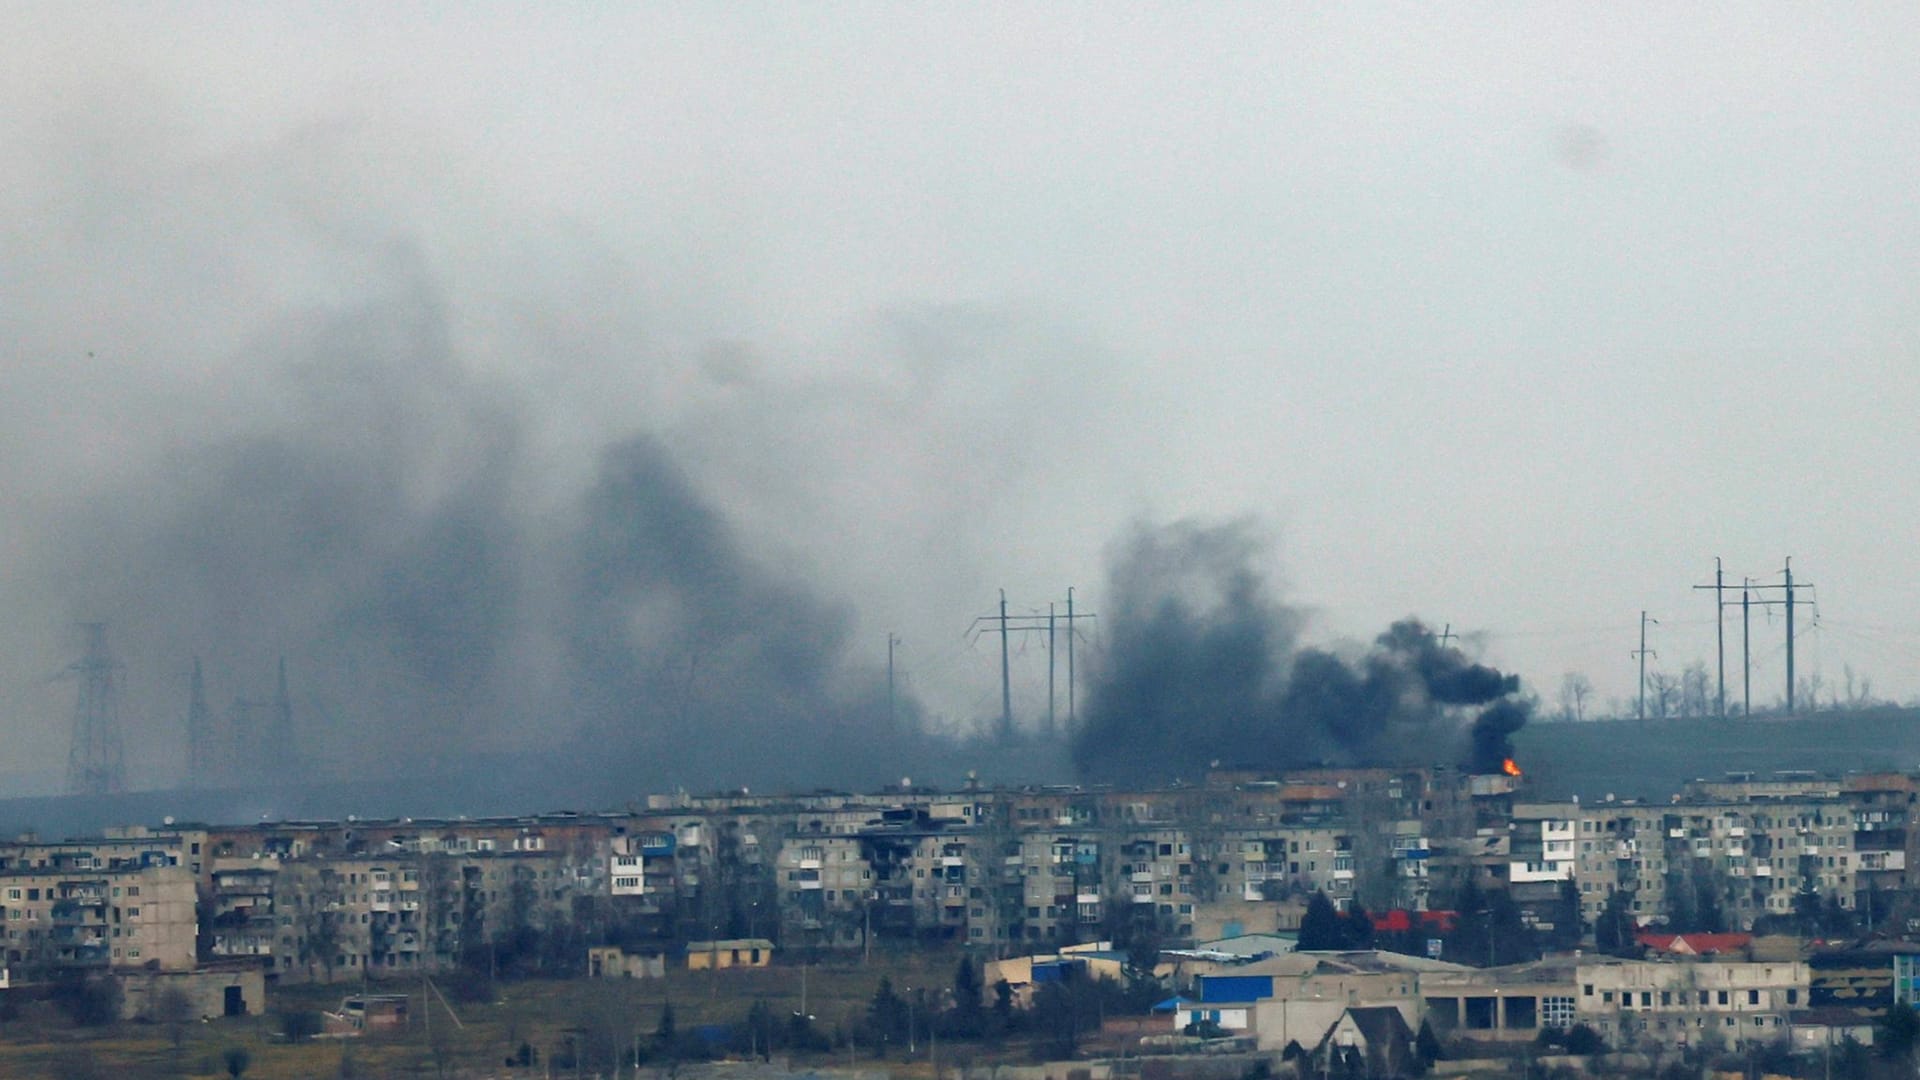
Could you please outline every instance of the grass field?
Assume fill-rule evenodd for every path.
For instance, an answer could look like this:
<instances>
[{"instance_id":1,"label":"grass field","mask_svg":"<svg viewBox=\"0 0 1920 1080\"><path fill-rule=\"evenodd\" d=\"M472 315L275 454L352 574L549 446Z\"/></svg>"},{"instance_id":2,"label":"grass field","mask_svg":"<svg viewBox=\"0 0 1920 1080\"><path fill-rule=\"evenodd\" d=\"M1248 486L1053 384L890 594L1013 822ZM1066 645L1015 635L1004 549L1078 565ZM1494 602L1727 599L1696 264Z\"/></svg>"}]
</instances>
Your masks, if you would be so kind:
<instances>
[{"instance_id":1,"label":"grass field","mask_svg":"<svg viewBox=\"0 0 1920 1080\"><path fill-rule=\"evenodd\" d=\"M164 1026L130 1023L103 1029L74 1029L35 1008L19 1019L0 1026L0 1077L132 1078L227 1075L222 1056L232 1047L243 1048L251 1060L245 1076L265 1080L284 1078L435 1076L443 1065L455 1076L483 1069L500 1076L545 1076L549 1061L565 1061L587 1039L608 1048L650 1042L669 1000L680 1033L713 1023L742 1029L749 1009L762 1000L780 1022L802 1008L802 966L715 972L674 971L661 980L537 980L494 983L493 1001L434 1000L429 1024L422 1021L420 980L374 982L369 992L409 994L410 1028L353 1039L321 1038L290 1045L281 1035L280 1013L337 1008L342 997L360 990L359 984L290 987L270 992L269 1015L186 1025L178 1049ZM959 953L944 950L915 953L878 953L864 966L857 957L824 962L805 968L805 1009L829 1037L859 1025L882 975L903 995L916 986L935 994L951 987ZM1024 1060L1024 1047L1007 1047L994 1056L977 1046L949 1045L942 1058ZM816 1064L874 1064L871 1053L844 1049L802 1057ZM931 1075L922 1035L919 1056L909 1065L897 1051L888 1056L896 1076ZM539 1053L542 1067L512 1071L503 1064L524 1042ZM555 1068L552 1075L574 1077L575 1070Z\"/></svg>"}]
</instances>

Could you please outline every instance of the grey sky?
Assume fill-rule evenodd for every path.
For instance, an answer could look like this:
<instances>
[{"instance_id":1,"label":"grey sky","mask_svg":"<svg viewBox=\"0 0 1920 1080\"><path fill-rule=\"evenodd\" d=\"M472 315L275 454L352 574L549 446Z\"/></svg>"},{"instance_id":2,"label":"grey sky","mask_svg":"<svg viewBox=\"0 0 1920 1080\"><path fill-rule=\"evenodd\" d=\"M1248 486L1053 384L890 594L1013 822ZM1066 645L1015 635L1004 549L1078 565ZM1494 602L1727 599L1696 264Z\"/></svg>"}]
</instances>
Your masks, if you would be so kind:
<instances>
[{"instance_id":1,"label":"grey sky","mask_svg":"<svg viewBox=\"0 0 1920 1080\"><path fill-rule=\"evenodd\" d=\"M429 294L474 400L516 412L528 462L513 490L536 513L588 484L593 450L633 429L655 435L769 566L854 609L855 646L878 664L889 629L930 709L962 722L997 709L997 657L960 639L1004 585L1018 610L1061 598L1070 583L1097 610L1105 549L1132 519L1254 516L1269 524L1289 597L1317 612L1306 639L1366 638L1406 613L1485 633L1483 654L1551 697L1564 670L1587 671L1605 696L1629 696L1637 611L1664 619L1654 643L1668 667L1712 655L1711 602L1690 591L1723 555L1732 574L1772 575L1790 552L1822 602L1803 667L1835 682L1849 662L1889 695L1919 696L1920 590L1907 549L1920 521L1908 479L1920 440L1920 131L1912 122L1920 16L1908 5L1391 6L419 5L25 5L8 5L0 68L0 516L3 772L58 768L65 755L67 625L78 611L68 561L77 506L161 497L141 476L202 441L304 423L273 359L291 332L400 295ZM420 498L458 474L470 413L426 420ZM155 648L128 658L139 710L164 724L183 657ZM1757 701L1779 693L1779 628L1757 621ZM1024 711L1037 709L1045 662L1032 645L1021 659Z\"/></svg>"}]
</instances>

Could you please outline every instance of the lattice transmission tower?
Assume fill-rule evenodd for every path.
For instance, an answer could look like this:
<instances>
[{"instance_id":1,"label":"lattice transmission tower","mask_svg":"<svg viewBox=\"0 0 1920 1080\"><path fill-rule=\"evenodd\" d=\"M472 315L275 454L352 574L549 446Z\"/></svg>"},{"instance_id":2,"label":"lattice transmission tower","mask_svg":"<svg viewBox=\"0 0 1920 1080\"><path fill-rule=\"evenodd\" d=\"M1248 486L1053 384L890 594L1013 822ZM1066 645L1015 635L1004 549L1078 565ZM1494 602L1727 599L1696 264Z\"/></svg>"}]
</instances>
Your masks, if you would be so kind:
<instances>
[{"instance_id":1,"label":"lattice transmission tower","mask_svg":"<svg viewBox=\"0 0 1920 1080\"><path fill-rule=\"evenodd\" d=\"M67 789L73 794L110 794L125 791L124 757L118 715L118 668L107 648L105 623L82 624L86 645L85 656L71 667L78 685L68 766Z\"/></svg>"}]
</instances>

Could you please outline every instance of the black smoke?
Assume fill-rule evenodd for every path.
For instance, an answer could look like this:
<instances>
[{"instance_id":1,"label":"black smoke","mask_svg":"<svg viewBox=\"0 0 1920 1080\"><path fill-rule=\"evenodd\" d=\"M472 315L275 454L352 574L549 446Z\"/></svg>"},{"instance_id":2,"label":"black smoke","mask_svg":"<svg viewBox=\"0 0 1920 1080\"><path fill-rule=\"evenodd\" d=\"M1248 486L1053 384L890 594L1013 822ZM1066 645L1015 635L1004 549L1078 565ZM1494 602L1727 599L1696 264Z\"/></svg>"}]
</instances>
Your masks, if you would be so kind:
<instances>
[{"instance_id":1,"label":"black smoke","mask_svg":"<svg viewBox=\"0 0 1920 1080\"><path fill-rule=\"evenodd\" d=\"M763 566L661 438L643 429L610 433L583 474L561 474L532 444L537 421L518 397L475 373L459 354L436 291L421 284L343 311L282 319L264 341L253 410L220 433L183 436L169 452L124 464L125 481L90 494L45 529L29 561L68 601L74 616L108 621L114 649L134 672L180 672L178 686L151 679L135 687L130 714L159 720L131 727L128 741L149 761L181 742L188 669L204 658L214 713L227 717L226 696L259 696L284 655L295 707L297 771L273 776L237 735L196 786L247 786L291 780L438 775L487 767L555 806L680 786L879 784L955 747L920 733L918 704L905 692L890 704L883 672L850 657L853 613L796 577Z\"/></svg>"},{"instance_id":2,"label":"black smoke","mask_svg":"<svg viewBox=\"0 0 1920 1080\"><path fill-rule=\"evenodd\" d=\"M1280 601L1260 568L1269 547L1250 524L1182 524L1139 528L1117 549L1109 572L1110 648L1089 694L1085 723L1073 736L1075 765L1090 779L1129 783L1198 778L1212 765L1276 769L1311 764L1435 763L1454 756L1476 771L1497 771L1510 752L1509 736L1526 722L1530 707L1517 678L1473 661L1414 618L1396 622L1355 657L1297 645L1303 614Z\"/></svg>"}]
</instances>

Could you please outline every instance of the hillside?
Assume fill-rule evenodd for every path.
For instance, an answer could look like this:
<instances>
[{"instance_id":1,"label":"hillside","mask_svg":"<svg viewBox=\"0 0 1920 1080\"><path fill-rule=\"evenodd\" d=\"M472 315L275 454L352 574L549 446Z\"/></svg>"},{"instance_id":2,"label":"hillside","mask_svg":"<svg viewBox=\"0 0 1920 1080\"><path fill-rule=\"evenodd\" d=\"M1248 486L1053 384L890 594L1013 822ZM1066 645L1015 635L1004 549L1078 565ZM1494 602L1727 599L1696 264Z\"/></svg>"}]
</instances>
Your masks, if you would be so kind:
<instances>
[{"instance_id":1,"label":"hillside","mask_svg":"<svg viewBox=\"0 0 1920 1080\"><path fill-rule=\"evenodd\" d=\"M1582 723L1534 723L1516 735L1517 758L1536 797L1598 799L1607 795L1664 799L1688 780L1739 771L1810 770L1836 772L1920 768L1920 709L1884 707L1867 710L1823 712L1787 718L1757 717L1751 720L1602 721Z\"/></svg>"}]
</instances>

